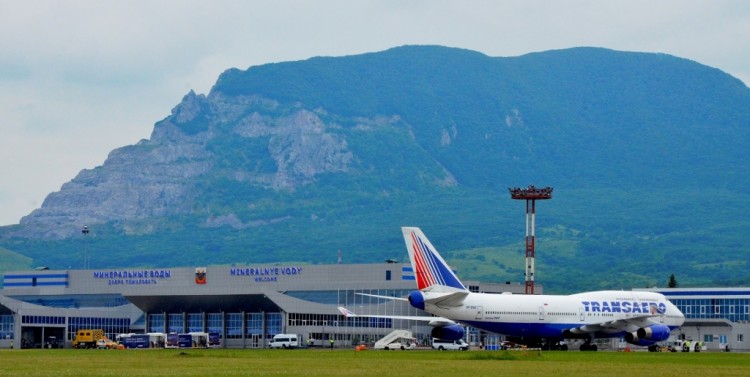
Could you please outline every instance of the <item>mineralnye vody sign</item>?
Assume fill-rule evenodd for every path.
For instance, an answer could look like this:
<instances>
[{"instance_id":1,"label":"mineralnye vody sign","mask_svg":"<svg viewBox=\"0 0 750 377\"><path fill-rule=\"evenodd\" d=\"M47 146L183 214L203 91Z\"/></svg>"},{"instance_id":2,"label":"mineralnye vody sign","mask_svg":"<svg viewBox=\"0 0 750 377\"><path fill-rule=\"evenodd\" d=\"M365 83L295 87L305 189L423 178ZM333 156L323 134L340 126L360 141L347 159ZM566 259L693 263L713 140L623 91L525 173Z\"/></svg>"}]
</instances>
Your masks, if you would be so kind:
<instances>
[{"instance_id":1,"label":"mineralnye vody sign","mask_svg":"<svg viewBox=\"0 0 750 377\"><path fill-rule=\"evenodd\" d=\"M238 276L240 277L245 276L252 277L255 282L276 282L280 276L294 276L301 275L302 271L302 268L297 266L280 266L276 267L232 267L230 270L230 276Z\"/></svg>"},{"instance_id":2,"label":"mineralnye vody sign","mask_svg":"<svg viewBox=\"0 0 750 377\"><path fill-rule=\"evenodd\" d=\"M92 276L96 279L102 279L107 280L108 285L135 285L158 284L159 280L170 279L172 274L171 270L162 270L122 270L100 271L94 271Z\"/></svg>"}]
</instances>

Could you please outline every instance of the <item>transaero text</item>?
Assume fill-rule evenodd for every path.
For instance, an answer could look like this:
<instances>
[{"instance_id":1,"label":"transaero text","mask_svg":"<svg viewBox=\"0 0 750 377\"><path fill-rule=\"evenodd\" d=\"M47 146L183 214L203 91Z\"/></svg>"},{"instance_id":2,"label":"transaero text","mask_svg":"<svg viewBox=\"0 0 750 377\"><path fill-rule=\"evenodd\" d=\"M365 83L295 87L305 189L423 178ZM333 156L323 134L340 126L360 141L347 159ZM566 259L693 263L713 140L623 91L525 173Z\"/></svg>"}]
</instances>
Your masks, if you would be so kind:
<instances>
[{"instance_id":1,"label":"transaero text","mask_svg":"<svg viewBox=\"0 0 750 377\"><path fill-rule=\"evenodd\" d=\"M666 313L666 307L665 303L647 302L612 301L582 301L586 312L599 312L622 313L640 313L647 314Z\"/></svg>"},{"instance_id":2,"label":"transaero text","mask_svg":"<svg viewBox=\"0 0 750 377\"><path fill-rule=\"evenodd\" d=\"M297 266L282 266L280 267L232 267L230 270L230 276L249 276L254 277L255 282L274 282L278 281L278 276L293 275L301 275L302 271L302 268Z\"/></svg>"},{"instance_id":3,"label":"transaero text","mask_svg":"<svg viewBox=\"0 0 750 377\"><path fill-rule=\"evenodd\" d=\"M109 271L93 271L93 277L97 279L108 279L108 285L132 285L157 284L159 279L164 279L171 278L171 270L113 270Z\"/></svg>"}]
</instances>

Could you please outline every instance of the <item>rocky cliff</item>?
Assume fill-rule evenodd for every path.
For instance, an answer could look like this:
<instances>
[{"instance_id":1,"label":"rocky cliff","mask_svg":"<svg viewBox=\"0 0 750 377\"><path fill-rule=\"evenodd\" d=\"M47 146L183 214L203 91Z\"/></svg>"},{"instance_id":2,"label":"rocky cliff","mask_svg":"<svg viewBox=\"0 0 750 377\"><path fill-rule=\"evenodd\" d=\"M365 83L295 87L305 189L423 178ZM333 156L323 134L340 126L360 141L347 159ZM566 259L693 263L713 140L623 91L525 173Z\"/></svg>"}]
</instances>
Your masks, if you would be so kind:
<instances>
[{"instance_id":1,"label":"rocky cliff","mask_svg":"<svg viewBox=\"0 0 750 377\"><path fill-rule=\"evenodd\" d=\"M565 288L572 284L651 283L668 268L701 281L745 281L748 250L750 169L750 91L743 83L720 71L677 57L586 48L545 52L510 58L493 58L471 51L432 46L408 46L377 53L337 58L320 58L225 71L207 96L189 92L167 118L156 123L150 139L112 151L102 166L81 172L17 225L0 229L0 246L33 258L38 264L66 266L81 253L81 225L91 226L90 247L100 250L92 264L98 267L136 265L243 263L285 261L334 262L338 250L346 250L346 261L404 259L399 226L420 225L443 251L518 247L523 238L523 209L509 200L506 188L531 184L555 186L555 199L544 204L545 216L539 226L541 240L557 252L538 262L554 273L547 278ZM473 271L475 277L522 280L522 258L496 259L478 251L460 255L497 270ZM590 280L590 266L606 272L608 279ZM609 263L614 257L629 267L625 270Z\"/></svg>"}]
</instances>

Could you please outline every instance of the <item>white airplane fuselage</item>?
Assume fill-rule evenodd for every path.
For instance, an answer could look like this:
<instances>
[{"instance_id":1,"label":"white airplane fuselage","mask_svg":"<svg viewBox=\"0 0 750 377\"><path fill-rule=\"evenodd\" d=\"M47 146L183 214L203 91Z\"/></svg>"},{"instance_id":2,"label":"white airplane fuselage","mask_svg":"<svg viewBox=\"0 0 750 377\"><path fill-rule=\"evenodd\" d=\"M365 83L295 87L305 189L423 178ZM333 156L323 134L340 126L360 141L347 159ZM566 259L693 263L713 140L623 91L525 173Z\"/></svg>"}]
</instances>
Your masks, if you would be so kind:
<instances>
[{"instance_id":1,"label":"white airplane fuselage","mask_svg":"<svg viewBox=\"0 0 750 377\"><path fill-rule=\"evenodd\" d=\"M587 340L580 350L596 350L596 345L590 346L590 340L599 337L623 337L626 342L655 350L658 342L667 340L672 332L684 323L684 314L661 294L655 292L637 291L597 291L566 295L525 295L474 293L467 289L420 229L415 227L401 227L418 290L411 292L406 300L414 307L434 316L368 316L373 317L416 320L428 322L433 328L431 334L433 338L456 340L464 337L465 331L462 325L474 327L485 331L514 337L531 338L529 343L537 343L540 338L548 340L578 338ZM358 316L342 306L340 310L347 317Z\"/></svg>"},{"instance_id":2,"label":"white airplane fuselage","mask_svg":"<svg viewBox=\"0 0 750 377\"><path fill-rule=\"evenodd\" d=\"M617 337L650 325L659 324L667 326L671 330L680 327L684 321L684 315L662 295L653 292L617 291L597 291L564 296L560 295L524 295L469 293L463 300L460 306L443 306L431 304L429 298L433 295L428 292L423 293L426 301L424 310L429 313L490 332L512 336L548 338L562 338L566 333L569 337L578 334L596 337Z\"/></svg>"}]
</instances>

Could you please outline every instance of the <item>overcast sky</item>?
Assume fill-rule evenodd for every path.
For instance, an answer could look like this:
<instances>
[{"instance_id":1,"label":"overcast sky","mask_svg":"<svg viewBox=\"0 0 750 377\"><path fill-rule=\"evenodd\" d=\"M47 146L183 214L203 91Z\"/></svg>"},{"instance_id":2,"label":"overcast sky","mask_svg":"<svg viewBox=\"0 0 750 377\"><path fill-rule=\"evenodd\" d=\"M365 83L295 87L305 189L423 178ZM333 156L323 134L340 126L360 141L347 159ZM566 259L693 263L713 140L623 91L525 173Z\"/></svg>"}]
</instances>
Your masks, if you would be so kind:
<instances>
[{"instance_id":1,"label":"overcast sky","mask_svg":"<svg viewBox=\"0 0 750 377\"><path fill-rule=\"evenodd\" d=\"M378 51L407 44L434 44L475 50L491 56L516 56L532 52L581 46L596 46L620 50L669 53L720 69L750 84L750 1L654 0L603 1L599 0L495 1L383 0L243 1L199 0L162 1L158 0L82 1L0 0L0 225L17 224L21 218L42 205L44 198L75 177L82 170L102 165L111 150L149 138L154 123L166 117L188 91L207 94L221 72L232 67L244 69L266 63L305 59L316 56L340 56Z\"/></svg>"}]
</instances>

